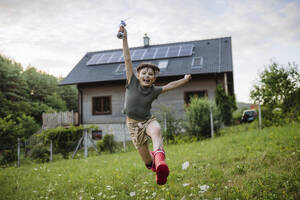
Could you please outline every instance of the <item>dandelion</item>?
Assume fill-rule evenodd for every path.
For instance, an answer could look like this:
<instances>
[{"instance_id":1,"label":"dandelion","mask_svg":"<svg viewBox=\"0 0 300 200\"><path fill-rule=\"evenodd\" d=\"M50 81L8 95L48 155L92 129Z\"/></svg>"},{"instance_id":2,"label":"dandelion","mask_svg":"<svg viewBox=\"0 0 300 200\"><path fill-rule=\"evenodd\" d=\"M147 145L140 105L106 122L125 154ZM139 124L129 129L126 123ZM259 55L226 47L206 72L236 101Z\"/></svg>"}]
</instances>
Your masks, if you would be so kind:
<instances>
[{"instance_id":1,"label":"dandelion","mask_svg":"<svg viewBox=\"0 0 300 200\"><path fill-rule=\"evenodd\" d=\"M183 183L183 187L185 187L189 185L189 183L185 183L184 185Z\"/></svg>"},{"instance_id":2,"label":"dandelion","mask_svg":"<svg viewBox=\"0 0 300 200\"><path fill-rule=\"evenodd\" d=\"M130 192L130 196L132 197L135 196L136 193L134 192Z\"/></svg>"},{"instance_id":3,"label":"dandelion","mask_svg":"<svg viewBox=\"0 0 300 200\"><path fill-rule=\"evenodd\" d=\"M186 170L189 166L189 162L187 161L183 163L182 166L182 170Z\"/></svg>"}]
</instances>

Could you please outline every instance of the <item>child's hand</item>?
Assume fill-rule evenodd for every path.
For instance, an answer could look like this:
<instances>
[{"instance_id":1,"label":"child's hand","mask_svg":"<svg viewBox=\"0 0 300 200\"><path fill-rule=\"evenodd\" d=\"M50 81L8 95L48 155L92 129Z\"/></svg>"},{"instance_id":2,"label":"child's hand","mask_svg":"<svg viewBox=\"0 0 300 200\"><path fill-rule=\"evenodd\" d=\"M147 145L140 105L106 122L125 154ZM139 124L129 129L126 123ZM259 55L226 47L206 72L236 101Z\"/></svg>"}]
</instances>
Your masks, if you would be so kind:
<instances>
[{"instance_id":1,"label":"child's hand","mask_svg":"<svg viewBox=\"0 0 300 200\"><path fill-rule=\"evenodd\" d=\"M123 34L123 37L127 37L127 31L125 27L124 26L120 26L119 31L119 32L123 32L124 36Z\"/></svg>"},{"instance_id":2,"label":"child's hand","mask_svg":"<svg viewBox=\"0 0 300 200\"><path fill-rule=\"evenodd\" d=\"M184 77L184 79L188 80L189 81L190 81L192 77L191 76L190 74L186 74Z\"/></svg>"}]
</instances>

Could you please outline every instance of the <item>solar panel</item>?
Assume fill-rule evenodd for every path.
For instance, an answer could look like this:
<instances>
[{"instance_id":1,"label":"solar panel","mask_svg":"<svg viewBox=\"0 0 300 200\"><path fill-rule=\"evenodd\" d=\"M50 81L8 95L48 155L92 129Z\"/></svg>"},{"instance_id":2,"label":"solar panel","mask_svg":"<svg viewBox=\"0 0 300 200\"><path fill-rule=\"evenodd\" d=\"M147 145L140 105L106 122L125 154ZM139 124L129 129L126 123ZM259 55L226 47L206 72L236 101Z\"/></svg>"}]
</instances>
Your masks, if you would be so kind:
<instances>
[{"instance_id":1,"label":"solar panel","mask_svg":"<svg viewBox=\"0 0 300 200\"><path fill-rule=\"evenodd\" d=\"M91 58L87 63L87 65L90 65L97 64L97 60L103 55L100 53L98 54L94 54Z\"/></svg>"},{"instance_id":2,"label":"solar panel","mask_svg":"<svg viewBox=\"0 0 300 200\"><path fill-rule=\"evenodd\" d=\"M112 55L112 53L104 53L102 57L97 61L97 64L100 64L107 63L107 62Z\"/></svg>"},{"instance_id":3,"label":"solar panel","mask_svg":"<svg viewBox=\"0 0 300 200\"><path fill-rule=\"evenodd\" d=\"M122 51L117 51L116 53L115 51L109 61L109 63L112 63L119 62L120 58L122 55L123 54Z\"/></svg>"},{"instance_id":4,"label":"solar panel","mask_svg":"<svg viewBox=\"0 0 300 200\"><path fill-rule=\"evenodd\" d=\"M155 51L156 53L156 48L151 48L147 49L146 53L144 55L143 60L153 59L154 57Z\"/></svg>"},{"instance_id":5,"label":"solar panel","mask_svg":"<svg viewBox=\"0 0 300 200\"><path fill-rule=\"evenodd\" d=\"M167 53L168 47L159 47L161 48L157 48L157 53L155 55L155 59L161 58L165 58Z\"/></svg>"},{"instance_id":6,"label":"solar panel","mask_svg":"<svg viewBox=\"0 0 300 200\"><path fill-rule=\"evenodd\" d=\"M168 58L174 57L191 56L193 53L194 44L186 44L184 45L173 45L160 47L156 47L139 49L131 49L130 52L132 61L147 60L155 59ZM98 53L94 54L86 64L89 65L94 65L108 63L113 63L124 62L123 51L121 50L116 50L118 51L108 52Z\"/></svg>"},{"instance_id":7,"label":"solar panel","mask_svg":"<svg viewBox=\"0 0 300 200\"><path fill-rule=\"evenodd\" d=\"M192 54L194 45L182 45L178 56L191 56Z\"/></svg>"},{"instance_id":8,"label":"solar panel","mask_svg":"<svg viewBox=\"0 0 300 200\"><path fill-rule=\"evenodd\" d=\"M146 50L147 49L142 49L140 50L135 50L135 52L133 56L132 55L132 59L133 61L138 60L142 60L142 56L143 56Z\"/></svg>"},{"instance_id":9,"label":"solar panel","mask_svg":"<svg viewBox=\"0 0 300 200\"><path fill-rule=\"evenodd\" d=\"M167 53L167 57L177 57L180 49L180 46L173 46L169 47L169 49Z\"/></svg>"}]
</instances>

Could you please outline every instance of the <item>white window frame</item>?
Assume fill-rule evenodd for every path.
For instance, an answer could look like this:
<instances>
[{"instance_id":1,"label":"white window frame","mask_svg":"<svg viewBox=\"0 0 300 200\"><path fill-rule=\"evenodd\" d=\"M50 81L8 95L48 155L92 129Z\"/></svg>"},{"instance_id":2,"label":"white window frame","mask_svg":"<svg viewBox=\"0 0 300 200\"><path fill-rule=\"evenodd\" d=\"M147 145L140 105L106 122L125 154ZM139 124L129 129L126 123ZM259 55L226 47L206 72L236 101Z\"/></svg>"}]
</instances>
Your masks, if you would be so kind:
<instances>
[{"instance_id":1,"label":"white window frame","mask_svg":"<svg viewBox=\"0 0 300 200\"><path fill-rule=\"evenodd\" d=\"M204 62L203 56L198 56L200 57L194 57L192 63L192 68L202 68L203 66L203 60ZM195 59L202 59L200 61L200 65L195 65Z\"/></svg>"},{"instance_id":2,"label":"white window frame","mask_svg":"<svg viewBox=\"0 0 300 200\"><path fill-rule=\"evenodd\" d=\"M163 71L167 70L168 66L168 60L160 60L158 64L159 69L162 71Z\"/></svg>"}]
</instances>

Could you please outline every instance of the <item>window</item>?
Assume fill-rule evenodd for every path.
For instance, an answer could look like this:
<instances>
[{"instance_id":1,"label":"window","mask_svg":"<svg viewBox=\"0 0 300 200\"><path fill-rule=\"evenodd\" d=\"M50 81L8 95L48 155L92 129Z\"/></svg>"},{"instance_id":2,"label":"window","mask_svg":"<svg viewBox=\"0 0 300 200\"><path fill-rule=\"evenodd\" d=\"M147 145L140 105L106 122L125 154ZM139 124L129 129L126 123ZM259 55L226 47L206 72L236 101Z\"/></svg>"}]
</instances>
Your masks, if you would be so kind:
<instances>
[{"instance_id":1,"label":"window","mask_svg":"<svg viewBox=\"0 0 300 200\"><path fill-rule=\"evenodd\" d=\"M119 74L123 74L125 71L125 64L120 64L116 70L115 73Z\"/></svg>"},{"instance_id":2,"label":"window","mask_svg":"<svg viewBox=\"0 0 300 200\"><path fill-rule=\"evenodd\" d=\"M101 140L102 138L102 130L94 130L96 131L92 131L92 139L95 140Z\"/></svg>"},{"instance_id":3,"label":"window","mask_svg":"<svg viewBox=\"0 0 300 200\"><path fill-rule=\"evenodd\" d=\"M92 100L92 111L93 115L112 114L111 103L111 96L104 96L102 97L93 97Z\"/></svg>"},{"instance_id":4,"label":"window","mask_svg":"<svg viewBox=\"0 0 300 200\"><path fill-rule=\"evenodd\" d=\"M185 92L185 104L189 104L191 100L192 97L202 98L203 97L207 97L207 91L193 91L189 92Z\"/></svg>"},{"instance_id":5,"label":"window","mask_svg":"<svg viewBox=\"0 0 300 200\"><path fill-rule=\"evenodd\" d=\"M195 57L193 60L192 64L192 68L202 68L203 66L203 57L201 56L199 57Z\"/></svg>"},{"instance_id":6,"label":"window","mask_svg":"<svg viewBox=\"0 0 300 200\"><path fill-rule=\"evenodd\" d=\"M167 68L168 64L168 60L161 60L160 62L159 60L158 66L161 71L165 71Z\"/></svg>"}]
</instances>

